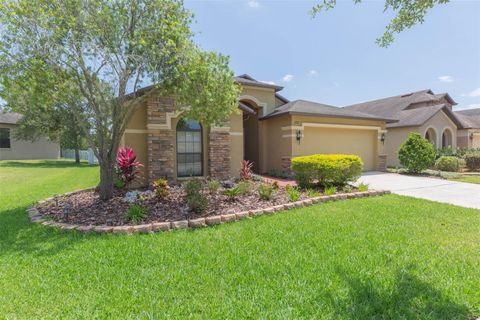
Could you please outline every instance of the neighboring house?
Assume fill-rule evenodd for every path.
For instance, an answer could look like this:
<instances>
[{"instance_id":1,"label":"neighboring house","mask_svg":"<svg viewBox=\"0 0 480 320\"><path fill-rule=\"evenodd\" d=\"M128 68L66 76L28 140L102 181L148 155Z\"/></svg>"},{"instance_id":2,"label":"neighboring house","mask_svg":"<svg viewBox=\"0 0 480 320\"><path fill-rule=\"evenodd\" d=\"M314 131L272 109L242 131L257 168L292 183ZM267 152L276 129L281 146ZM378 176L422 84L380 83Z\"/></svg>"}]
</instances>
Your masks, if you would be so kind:
<instances>
[{"instance_id":1,"label":"neighboring house","mask_svg":"<svg viewBox=\"0 0 480 320\"><path fill-rule=\"evenodd\" d=\"M480 148L480 108L472 109L460 111L454 111L455 114L462 124L463 129L458 130L457 137L457 147L466 148Z\"/></svg>"},{"instance_id":2,"label":"neighboring house","mask_svg":"<svg viewBox=\"0 0 480 320\"><path fill-rule=\"evenodd\" d=\"M395 119L399 121L387 124L387 132L385 142L385 150L387 157L387 166L400 166L398 158L398 150L400 146L405 140L410 132L415 132L427 139L437 148L442 148L449 147L456 148L457 144L457 129L462 129L463 125L452 110L452 106L457 104L447 93L439 94L435 94L430 89L361 103L344 107L347 111L357 111L380 117Z\"/></svg>"},{"instance_id":3,"label":"neighboring house","mask_svg":"<svg viewBox=\"0 0 480 320\"><path fill-rule=\"evenodd\" d=\"M121 144L130 146L136 151L139 160L143 163L147 182L160 178L166 178L171 181L192 176L208 176L219 179L224 179L238 175L241 161L245 159L254 162L254 172L263 173L275 171L279 173L289 173L291 157L320 153L342 153L359 155L364 160L364 170L384 170L386 163L383 138L387 124L396 121L384 116L378 116L302 100L290 101L278 94L282 87L257 81L248 75L235 77L235 81L241 85L242 90L239 100L239 113L233 113L223 126L209 128L195 121L183 118L181 113L176 110L174 99L156 96L147 101L133 116L128 124Z\"/></svg>"},{"instance_id":4,"label":"neighboring house","mask_svg":"<svg viewBox=\"0 0 480 320\"><path fill-rule=\"evenodd\" d=\"M19 140L15 139L14 132L18 122L22 116L16 113L5 113L0 110L0 160L14 160L37 159L55 159L59 158L60 148L59 144L51 141L46 138L41 138L34 142Z\"/></svg>"}]
</instances>

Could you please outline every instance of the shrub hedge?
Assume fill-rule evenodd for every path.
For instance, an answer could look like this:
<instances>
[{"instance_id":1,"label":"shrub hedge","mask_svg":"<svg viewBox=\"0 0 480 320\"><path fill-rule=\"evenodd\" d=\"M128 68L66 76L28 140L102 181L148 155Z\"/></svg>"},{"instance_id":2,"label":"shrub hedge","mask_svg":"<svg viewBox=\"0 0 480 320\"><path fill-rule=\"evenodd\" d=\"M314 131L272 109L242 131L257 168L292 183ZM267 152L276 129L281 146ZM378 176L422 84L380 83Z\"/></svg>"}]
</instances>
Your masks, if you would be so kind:
<instances>
[{"instance_id":1,"label":"shrub hedge","mask_svg":"<svg viewBox=\"0 0 480 320\"><path fill-rule=\"evenodd\" d=\"M466 165L468 169L473 171L480 170L480 151L476 151L472 152L466 153L464 157Z\"/></svg>"},{"instance_id":2,"label":"shrub hedge","mask_svg":"<svg viewBox=\"0 0 480 320\"><path fill-rule=\"evenodd\" d=\"M296 157L292 159L291 166L294 177L300 187L305 188L311 185L315 182L325 185L343 185L349 182L354 182L361 176L363 165L361 158L355 155L333 154L315 154L315 155Z\"/></svg>"},{"instance_id":3,"label":"shrub hedge","mask_svg":"<svg viewBox=\"0 0 480 320\"><path fill-rule=\"evenodd\" d=\"M435 166L435 168L440 171L457 172L464 166L465 162L464 160L455 156L442 156L436 161Z\"/></svg>"},{"instance_id":4,"label":"shrub hedge","mask_svg":"<svg viewBox=\"0 0 480 320\"><path fill-rule=\"evenodd\" d=\"M411 132L407 138L400 147L398 152L398 156L401 164L406 167L409 172L418 173L428 168L432 167L435 163L436 152L432 144L427 140L421 137L420 134Z\"/></svg>"}]
</instances>

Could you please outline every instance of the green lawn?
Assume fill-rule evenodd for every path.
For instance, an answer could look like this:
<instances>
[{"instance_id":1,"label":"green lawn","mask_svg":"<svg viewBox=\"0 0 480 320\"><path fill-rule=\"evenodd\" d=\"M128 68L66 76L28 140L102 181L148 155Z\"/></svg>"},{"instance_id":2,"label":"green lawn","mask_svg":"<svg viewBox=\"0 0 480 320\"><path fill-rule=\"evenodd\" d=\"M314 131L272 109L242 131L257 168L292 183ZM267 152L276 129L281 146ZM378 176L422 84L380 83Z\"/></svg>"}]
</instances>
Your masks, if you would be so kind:
<instances>
[{"instance_id":1,"label":"green lawn","mask_svg":"<svg viewBox=\"0 0 480 320\"><path fill-rule=\"evenodd\" d=\"M463 176L459 178L455 178L447 179L451 181L464 182L471 183L480 184L480 175L461 175Z\"/></svg>"},{"instance_id":2,"label":"green lawn","mask_svg":"<svg viewBox=\"0 0 480 320\"><path fill-rule=\"evenodd\" d=\"M321 204L284 213L192 231L179 231L150 235L100 235L63 232L29 223L24 210L32 202L51 195L93 185L97 182L98 167L77 166L67 162L0 162L0 318L30 319L39 318L123 318L149 319L156 318L238 318L397 319L470 319L480 315L480 211L393 195Z\"/></svg>"}]
</instances>

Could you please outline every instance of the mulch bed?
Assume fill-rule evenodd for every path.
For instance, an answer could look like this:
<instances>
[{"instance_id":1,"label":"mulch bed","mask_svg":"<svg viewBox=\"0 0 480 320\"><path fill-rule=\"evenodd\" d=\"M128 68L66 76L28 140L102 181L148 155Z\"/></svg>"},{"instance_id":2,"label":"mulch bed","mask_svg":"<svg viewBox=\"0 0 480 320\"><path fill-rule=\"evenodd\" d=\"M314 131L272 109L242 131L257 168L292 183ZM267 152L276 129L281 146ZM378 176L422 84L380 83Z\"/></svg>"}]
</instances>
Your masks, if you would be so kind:
<instances>
[{"instance_id":1,"label":"mulch bed","mask_svg":"<svg viewBox=\"0 0 480 320\"><path fill-rule=\"evenodd\" d=\"M165 198L158 198L153 194L138 203L146 209L146 216L139 224L155 222L166 222L193 219L222 214L238 213L244 211L260 209L288 203L290 202L289 197L284 187L280 187L274 194L270 201L260 200L258 190L260 182L252 182L248 194L240 196L232 201L227 196L222 194L222 189L212 195L206 192L209 202L208 208L203 213L195 213L188 210L185 199L185 194L182 188L178 186L171 187L169 196ZM82 191L67 195L57 196L36 206L39 213L57 222L72 224L97 226L102 225L116 226L133 225L130 221L126 220L124 216L130 205L124 198L126 192L116 190L112 199L105 201L100 200L98 193L94 191ZM302 192L300 200L308 199L307 193Z\"/></svg>"}]
</instances>

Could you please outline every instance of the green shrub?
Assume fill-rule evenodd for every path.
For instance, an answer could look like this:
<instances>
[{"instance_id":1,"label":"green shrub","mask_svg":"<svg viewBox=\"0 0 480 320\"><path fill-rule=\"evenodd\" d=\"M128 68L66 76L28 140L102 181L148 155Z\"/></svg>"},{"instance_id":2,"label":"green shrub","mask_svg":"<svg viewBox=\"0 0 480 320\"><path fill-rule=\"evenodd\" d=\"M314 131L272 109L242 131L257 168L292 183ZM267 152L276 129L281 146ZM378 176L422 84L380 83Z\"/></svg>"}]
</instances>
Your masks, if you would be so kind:
<instances>
[{"instance_id":1,"label":"green shrub","mask_svg":"<svg viewBox=\"0 0 480 320\"><path fill-rule=\"evenodd\" d=\"M129 208L125 213L125 219L135 224L139 223L145 216L145 209L139 205L138 204L132 203Z\"/></svg>"},{"instance_id":2,"label":"green shrub","mask_svg":"<svg viewBox=\"0 0 480 320\"><path fill-rule=\"evenodd\" d=\"M158 179L153 182L154 192L155 190L155 195L159 198L166 198L169 194L169 190L168 181L164 179Z\"/></svg>"},{"instance_id":3,"label":"green shrub","mask_svg":"<svg viewBox=\"0 0 480 320\"><path fill-rule=\"evenodd\" d=\"M248 194L251 188L251 183L248 181L240 181L237 186L236 188L237 188L240 194L240 195L244 195Z\"/></svg>"},{"instance_id":4,"label":"green shrub","mask_svg":"<svg viewBox=\"0 0 480 320\"><path fill-rule=\"evenodd\" d=\"M274 189L273 185L265 183L262 183L259 187L259 189L258 190L260 199L267 201L271 200L271 197L272 199Z\"/></svg>"},{"instance_id":5,"label":"green shrub","mask_svg":"<svg viewBox=\"0 0 480 320\"><path fill-rule=\"evenodd\" d=\"M210 194L215 194L218 190L220 187L220 182L216 180L210 180L209 182L208 180L207 187L208 189Z\"/></svg>"},{"instance_id":6,"label":"green shrub","mask_svg":"<svg viewBox=\"0 0 480 320\"><path fill-rule=\"evenodd\" d=\"M315 189L309 188L305 190L307 191L306 192L307 196L312 198L321 196L321 192Z\"/></svg>"},{"instance_id":7,"label":"green shrub","mask_svg":"<svg viewBox=\"0 0 480 320\"><path fill-rule=\"evenodd\" d=\"M291 165L295 180L301 188L306 188L312 185L316 181L321 184L325 185L329 184L338 185L343 185L349 182L354 182L361 176L363 165L361 158L355 155L329 154L317 154L308 156L296 157L292 159Z\"/></svg>"},{"instance_id":8,"label":"green shrub","mask_svg":"<svg viewBox=\"0 0 480 320\"><path fill-rule=\"evenodd\" d=\"M125 183L118 177L116 177L114 183L115 188L117 189L121 189L125 188Z\"/></svg>"},{"instance_id":9,"label":"green shrub","mask_svg":"<svg viewBox=\"0 0 480 320\"><path fill-rule=\"evenodd\" d=\"M328 186L330 187L326 187L324 191L325 195L332 195L336 193L337 192L337 188L334 186Z\"/></svg>"},{"instance_id":10,"label":"green shrub","mask_svg":"<svg viewBox=\"0 0 480 320\"><path fill-rule=\"evenodd\" d=\"M364 183L360 183L358 187L358 191L362 192L370 190L369 189L369 185Z\"/></svg>"},{"instance_id":11,"label":"green shrub","mask_svg":"<svg viewBox=\"0 0 480 320\"><path fill-rule=\"evenodd\" d=\"M480 170L480 151L475 151L471 152L467 152L464 157L465 163L468 169L472 171Z\"/></svg>"},{"instance_id":12,"label":"green shrub","mask_svg":"<svg viewBox=\"0 0 480 320\"><path fill-rule=\"evenodd\" d=\"M201 181L196 179L191 179L183 184L183 187L186 193L186 200L189 210L193 212L200 213L206 210L208 206L208 199L202 191L203 187Z\"/></svg>"},{"instance_id":13,"label":"green shrub","mask_svg":"<svg viewBox=\"0 0 480 320\"><path fill-rule=\"evenodd\" d=\"M346 186L343 186L342 191L345 193L351 193L353 189L352 186L348 185L344 185Z\"/></svg>"},{"instance_id":14,"label":"green shrub","mask_svg":"<svg viewBox=\"0 0 480 320\"><path fill-rule=\"evenodd\" d=\"M235 200L235 199L241 195L242 195L242 191L240 190L238 186L235 187L230 189L224 190L223 194L227 196L231 202L232 201Z\"/></svg>"},{"instance_id":15,"label":"green shrub","mask_svg":"<svg viewBox=\"0 0 480 320\"><path fill-rule=\"evenodd\" d=\"M464 163L464 160L456 157L454 156L443 156L439 158L438 158L435 164L436 169L441 171L456 172L460 171Z\"/></svg>"},{"instance_id":16,"label":"green shrub","mask_svg":"<svg viewBox=\"0 0 480 320\"><path fill-rule=\"evenodd\" d=\"M418 173L424 170L433 166L435 161L436 152L433 146L428 140L424 139L417 133L410 133L407 138L400 147L398 152L398 156L401 164L410 172L414 173Z\"/></svg>"},{"instance_id":17,"label":"green shrub","mask_svg":"<svg viewBox=\"0 0 480 320\"><path fill-rule=\"evenodd\" d=\"M299 200L301 195L301 191L296 187L287 187L289 188L285 188L290 200L290 201L294 202Z\"/></svg>"}]
</instances>

